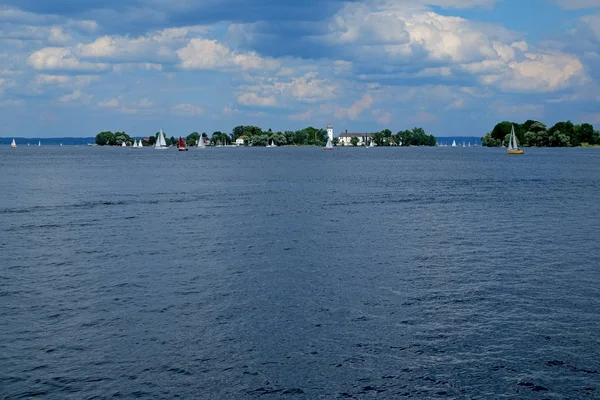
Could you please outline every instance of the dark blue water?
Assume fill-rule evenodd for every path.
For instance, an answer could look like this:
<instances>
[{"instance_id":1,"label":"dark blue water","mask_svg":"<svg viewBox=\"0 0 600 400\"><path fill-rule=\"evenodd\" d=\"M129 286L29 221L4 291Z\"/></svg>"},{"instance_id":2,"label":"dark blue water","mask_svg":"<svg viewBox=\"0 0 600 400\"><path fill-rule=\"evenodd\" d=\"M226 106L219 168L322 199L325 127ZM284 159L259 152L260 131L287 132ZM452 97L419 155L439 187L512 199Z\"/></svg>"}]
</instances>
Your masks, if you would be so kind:
<instances>
[{"instance_id":1,"label":"dark blue water","mask_svg":"<svg viewBox=\"0 0 600 400\"><path fill-rule=\"evenodd\" d=\"M496 148L345 148L326 153L319 148L219 148L186 152L62 146L0 149L0 398L99 399L116 397L157 399L352 398L510 398L555 399L600 398L600 151L596 149L530 149L525 156L510 156Z\"/></svg>"}]
</instances>

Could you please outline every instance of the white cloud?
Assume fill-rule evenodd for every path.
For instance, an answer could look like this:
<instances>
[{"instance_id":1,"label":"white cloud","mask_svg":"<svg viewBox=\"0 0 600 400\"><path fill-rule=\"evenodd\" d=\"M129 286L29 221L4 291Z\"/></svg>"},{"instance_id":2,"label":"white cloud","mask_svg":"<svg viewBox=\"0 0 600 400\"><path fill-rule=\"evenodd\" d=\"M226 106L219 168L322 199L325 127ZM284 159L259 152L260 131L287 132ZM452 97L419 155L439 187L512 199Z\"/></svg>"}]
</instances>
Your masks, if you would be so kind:
<instances>
[{"instance_id":1,"label":"white cloud","mask_svg":"<svg viewBox=\"0 0 600 400\"><path fill-rule=\"evenodd\" d=\"M89 103L89 102L93 96L83 93L81 90L77 89L75 91L69 94L64 95L58 98L58 101L62 103L77 102L83 103L85 104Z\"/></svg>"},{"instance_id":2,"label":"white cloud","mask_svg":"<svg viewBox=\"0 0 600 400\"><path fill-rule=\"evenodd\" d=\"M173 106L171 109L171 113L175 115L190 116L199 116L203 114L204 112L203 108L189 104L180 104Z\"/></svg>"},{"instance_id":3,"label":"white cloud","mask_svg":"<svg viewBox=\"0 0 600 400\"><path fill-rule=\"evenodd\" d=\"M498 85L501 89L509 91L521 91L550 92L565 88L572 83L582 84L588 82L588 77L582 64L578 58L572 55L562 53L534 54L526 54L527 59L523 61L514 61L508 64L507 68L501 73L494 75L485 75L481 77L482 83Z\"/></svg>"},{"instance_id":4,"label":"white cloud","mask_svg":"<svg viewBox=\"0 0 600 400\"><path fill-rule=\"evenodd\" d=\"M223 68L247 70L250 69L274 69L278 67L278 63L274 60L266 59L253 52L243 53L237 53L215 40L196 38L190 40L186 46L176 51L180 59L180 66L185 69L209 70Z\"/></svg>"},{"instance_id":5,"label":"white cloud","mask_svg":"<svg viewBox=\"0 0 600 400\"><path fill-rule=\"evenodd\" d=\"M370 94L366 93L358 100L348 108L344 110L348 116L352 120L356 120L364 110L368 109L372 106L373 102L373 98Z\"/></svg>"},{"instance_id":6,"label":"white cloud","mask_svg":"<svg viewBox=\"0 0 600 400\"><path fill-rule=\"evenodd\" d=\"M50 28L50 33L49 40L52 42L60 44L66 43L70 41L71 40L71 36L67 33L66 33L62 27L55 26L55 27Z\"/></svg>"},{"instance_id":7,"label":"white cloud","mask_svg":"<svg viewBox=\"0 0 600 400\"><path fill-rule=\"evenodd\" d=\"M444 16L418 7L407 7L402 3L348 3L331 21L328 34L323 38L334 47L345 46L351 59L360 67L383 72L358 75L362 79L379 79L392 78L390 74L402 69L404 64L424 66L420 72L399 73L398 77L403 79L422 76L447 78L463 76L465 72L475 76L485 85L493 85L505 91L524 91L548 92L589 81L587 73L578 57L572 54L539 50L535 52L529 50L529 46L524 40L517 40L517 35L501 27L488 24L475 23L459 17ZM600 17L597 25L591 17L589 25L594 26L600 38ZM447 65L431 67L431 63Z\"/></svg>"},{"instance_id":8,"label":"white cloud","mask_svg":"<svg viewBox=\"0 0 600 400\"><path fill-rule=\"evenodd\" d=\"M240 88L244 93L237 97L240 104L262 106L273 106L281 104L288 104L292 101L297 101L305 103L318 103L336 97L339 91L341 90L339 86L332 83L328 80L318 78L316 72L309 72L301 76L281 77L282 76L265 77L261 76L253 77L246 77L253 83L249 85L243 85Z\"/></svg>"},{"instance_id":9,"label":"white cloud","mask_svg":"<svg viewBox=\"0 0 600 400\"><path fill-rule=\"evenodd\" d=\"M107 69L109 65L103 64L97 64L80 61L69 49L61 47L46 47L31 54L28 59L28 63L34 68L38 70L58 70L69 71L92 72L99 72Z\"/></svg>"},{"instance_id":10,"label":"white cloud","mask_svg":"<svg viewBox=\"0 0 600 400\"><path fill-rule=\"evenodd\" d=\"M34 83L40 85L61 85L69 83L71 80L71 76L59 75L40 74L35 77Z\"/></svg>"},{"instance_id":11,"label":"white cloud","mask_svg":"<svg viewBox=\"0 0 600 400\"><path fill-rule=\"evenodd\" d=\"M177 47L185 44L188 35L204 31L203 27L188 27L184 28L170 28L133 38L125 36L113 36L107 35L99 37L91 43L79 46L79 53L82 58L86 58L98 60L109 60L119 62L128 62L135 61L143 63L175 63L178 59L175 51Z\"/></svg>"},{"instance_id":12,"label":"white cloud","mask_svg":"<svg viewBox=\"0 0 600 400\"><path fill-rule=\"evenodd\" d=\"M272 96L266 97L262 97L256 94L257 93L244 93L238 96L237 99L238 103L245 105L252 106L277 106L278 104L276 99Z\"/></svg>"}]
</instances>

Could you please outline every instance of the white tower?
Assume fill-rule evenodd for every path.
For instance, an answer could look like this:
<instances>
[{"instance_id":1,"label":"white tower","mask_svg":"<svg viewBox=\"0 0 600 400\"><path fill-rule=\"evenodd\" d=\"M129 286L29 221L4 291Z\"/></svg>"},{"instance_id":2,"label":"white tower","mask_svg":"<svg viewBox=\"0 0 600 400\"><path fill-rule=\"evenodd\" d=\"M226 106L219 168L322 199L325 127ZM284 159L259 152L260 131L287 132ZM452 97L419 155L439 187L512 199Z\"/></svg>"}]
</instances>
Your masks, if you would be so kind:
<instances>
[{"instance_id":1,"label":"white tower","mask_svg":"<svg viewBox=\"0 0 600 400\"><path fill-rule=\"evenodd\" d=\"M333 129L331 124L328 124L327 131L328 138L331 140L333 140Z\"/></svg>"}]
</instances>

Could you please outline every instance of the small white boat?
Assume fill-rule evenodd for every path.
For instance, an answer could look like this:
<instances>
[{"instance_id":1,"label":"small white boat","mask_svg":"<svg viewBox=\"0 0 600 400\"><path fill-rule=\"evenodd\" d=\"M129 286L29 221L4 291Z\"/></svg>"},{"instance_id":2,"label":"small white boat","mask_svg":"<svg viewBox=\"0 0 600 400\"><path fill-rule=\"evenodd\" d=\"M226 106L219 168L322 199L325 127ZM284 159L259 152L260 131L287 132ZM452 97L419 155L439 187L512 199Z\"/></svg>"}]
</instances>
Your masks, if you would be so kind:
<instances>
[{"instance_id":1,"label":"small white boat","mask_svg":"<svg viewBox=\"0 0 600 400\"><path fill-rule=\"evenodd\" d=\"M126 144L124 140L121 145L121 147L126 147Z\"/></svg>"},{"instance_id":2,"label":"small white boat","mask_svg":"<svg viewBox=\"0 0 600 400\"><path fill-rule=\"evenodd\" d=\"M14 137L11 143L11 148L15 148L17 147L16 144Z\"/></svg>"},{"instance_id":3,"label":"small white boat","mask_svg":"<svg viewBox=\"0 0 600 400\"><path fill-rule=\"evenodd\" d=\"M166 140L163 132L161 128L155 145L155 149L168 149L167 145L166 144Z\"/></svg>"},{"instance_id":4,"label":"small white boat","mask_svg":"<svg viewBox=\"0 0 600 400\"><path fill-rule=\"evenodd\" d=\"M511 126L511 132L508 145L508 154L524 154L524 150L518 147L517 141L516 139L516 135L514 131L514 126L515 125Z\"/></svg>"},{"instance_id":5,"label":"small white boat","mask_svg":"<svg viewBox=\"0 0 600 400\"><path fill-rule=\"evenodd\" d=\"M455 140L453 140L451 147L457 147L456 144Z\"/></svg>"},{"instance_id":6,"label":"small white boat","mask_svg":"<svg viewBox=\"0 0 600 400\"><path fill-rule=\"evenodd\" d=\"M42 146L41 145L41 141L38 141L38 147Z\"/></svg>"},{"instance_id":7,"label":"small white boat","mask_svg":"<svg viewBox=\"0 0 600 400\"><path fill-rule=\"evenodd\" d=\"M277 146L272 139L271 142L270 140L266 146L267 147L277 147Z\"/></svg>"},{"instance_id":8,"label":"small white boat","mask_svg":"<svg viewBox=\"0 0 600 400\"><path fill-rule=\"evenodd\" d=\"M204 139L202 135L199 136L197 147L201 149L205 149L206 147L206 145Z\"/></svg>"},{"instance_id":9,"label":"small white boat","mask_svg":"<svg viewBox=\"0 0 600 400\"><path fill-rule=\"evenodd\" d=\"M325 150L333 150L333 145L331 140L332 139L328 137L328 140L326 146L322 149Z\"/></svg>"}]
</instances>

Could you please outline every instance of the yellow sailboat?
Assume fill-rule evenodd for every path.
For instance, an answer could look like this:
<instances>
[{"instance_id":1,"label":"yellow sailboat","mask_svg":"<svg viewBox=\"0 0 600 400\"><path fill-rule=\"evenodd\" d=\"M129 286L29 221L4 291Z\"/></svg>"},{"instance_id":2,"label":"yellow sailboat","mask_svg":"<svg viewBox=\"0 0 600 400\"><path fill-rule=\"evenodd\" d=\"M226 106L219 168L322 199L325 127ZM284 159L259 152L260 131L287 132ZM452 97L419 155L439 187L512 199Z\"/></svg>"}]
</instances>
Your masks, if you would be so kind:
<instances>
[{"instance_id":1,"label":"yellow sailboat","mask_svg":"<svg viewBox=\"0 0 600 400\"><path fill-rule=\"evenodd\" d=\"M514 130L514 126L515 125L511 126L511 133L508 146L508 154L524 154L524 150L520 149L517 144L516 137Z\"/></svg>"}]
</instances>

